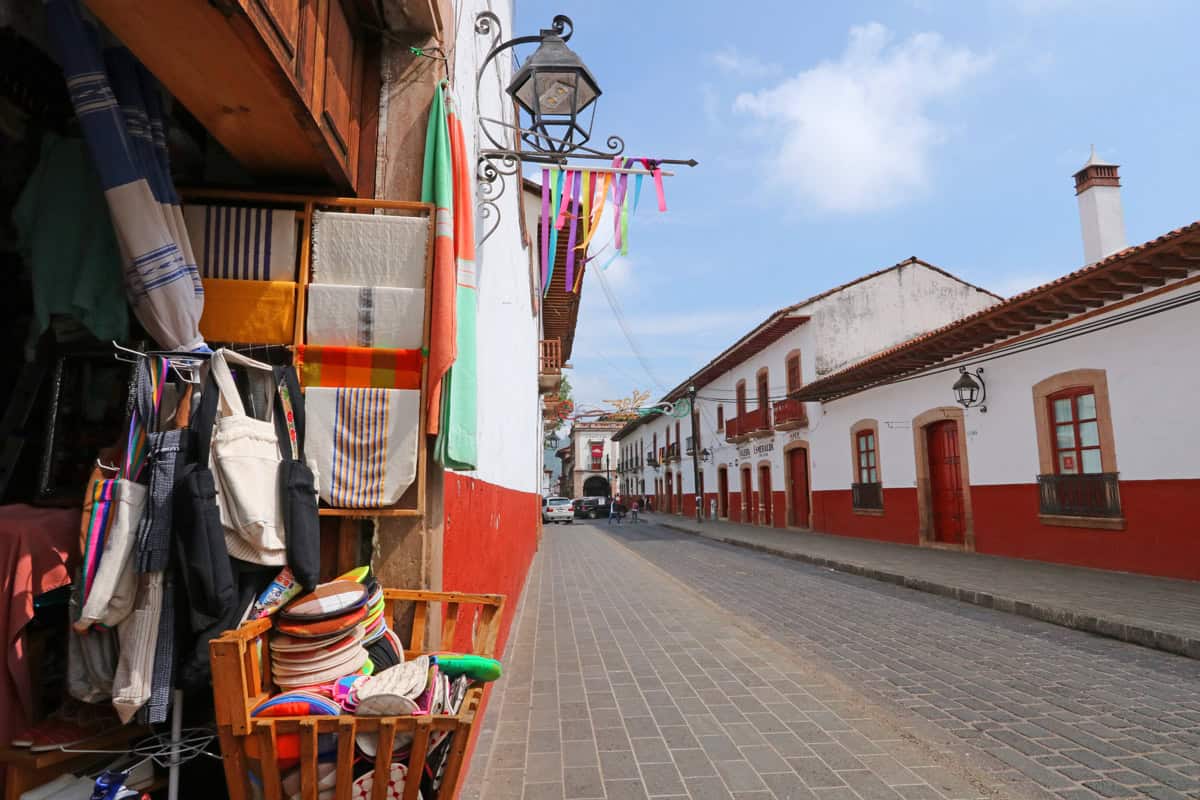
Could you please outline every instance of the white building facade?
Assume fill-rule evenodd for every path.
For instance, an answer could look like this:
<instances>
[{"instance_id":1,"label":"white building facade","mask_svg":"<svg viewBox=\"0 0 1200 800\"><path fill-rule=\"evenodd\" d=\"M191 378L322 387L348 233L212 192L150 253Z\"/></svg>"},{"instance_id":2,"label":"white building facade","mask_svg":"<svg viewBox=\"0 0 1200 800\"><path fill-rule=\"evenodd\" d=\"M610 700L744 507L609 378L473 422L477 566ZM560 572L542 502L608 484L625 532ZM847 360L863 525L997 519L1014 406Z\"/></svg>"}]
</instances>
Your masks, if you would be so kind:
<instances>
[{"instance_id":1,"label":"white building facade","mask_svg":"<svg viewBox=\"0 0 1200 800\"><path fill-rule=\"evenodd\" d=\"M699 472L704 515L777 527L810 527L808 432L820 407L789 400L789 393L838 369L947 322L1000 302L1000 298L914 258L778 311L662 398L677 405L679 416L651 415L627 424L617 435L621 458L620 485L626 494L643 495L652 509L694 516L696 494L691 451L692 422L686 410L690 387L694 387L701 462Z\"/></svg>"}]
</instances>

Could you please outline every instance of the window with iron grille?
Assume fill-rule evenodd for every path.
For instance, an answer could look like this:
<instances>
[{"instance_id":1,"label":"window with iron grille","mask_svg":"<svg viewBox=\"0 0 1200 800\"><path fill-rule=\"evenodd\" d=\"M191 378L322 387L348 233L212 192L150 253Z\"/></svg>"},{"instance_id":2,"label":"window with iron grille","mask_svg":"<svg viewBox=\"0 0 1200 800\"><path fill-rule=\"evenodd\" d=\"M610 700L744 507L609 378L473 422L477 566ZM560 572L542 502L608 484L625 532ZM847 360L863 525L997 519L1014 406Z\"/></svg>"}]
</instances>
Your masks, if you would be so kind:
<instances>
[{"instance_id":1,"label":"window with iron grille","mask_svg":"<svg viewBox=\"0 0 1200 800\"><path fill-rule=\"evenodd\" d=\"M1096 390L1092 384L1068 388L1048 395L1046 399L1053 473L1038 476L1041 514L1054 516L1121 518L1118 476L1116 472L1105 472L1101 433L1102 424Z\"/></svg>"},{"instance_id":2,"label":"window with iron grille","mask_svg":"<svg viewBox=\"0 0 1200 800\"><path fill-rule=\"evenodd\" d=\"M882 509L882 487L879 475L877 432L873 429L857 431L854 438L857 481L852 484L852 504L855 509Z\"/></svg>"}]
</instances>

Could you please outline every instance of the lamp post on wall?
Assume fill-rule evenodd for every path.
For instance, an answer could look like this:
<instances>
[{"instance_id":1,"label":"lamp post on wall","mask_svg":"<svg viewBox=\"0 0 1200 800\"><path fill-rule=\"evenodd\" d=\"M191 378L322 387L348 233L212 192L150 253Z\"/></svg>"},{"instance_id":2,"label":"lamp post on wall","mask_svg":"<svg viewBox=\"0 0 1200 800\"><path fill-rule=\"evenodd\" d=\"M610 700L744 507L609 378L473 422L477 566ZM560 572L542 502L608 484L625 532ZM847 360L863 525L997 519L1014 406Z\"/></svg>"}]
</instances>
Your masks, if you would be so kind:
<instances>
[{"instance_id":1,"label":"lamp post on wall","mask_svg":"<svg viewBox=\"0 0 1200 800\"><path fill-rule=\"evenodd\" d=\"M523 163L567 167L571 158L610 161L624 152L623 138L611 134L604 139L604 149L588 146L601 87L581 58L567 44L574 32L574 24L567 15L554 15L550 27L541 29L537 35L520 36L503 42L501 21L495 13L484 10L476 15L474 28L477 35L489 39L488 50L476 74L476 108L481 110L480 93L488 67L503 53L519 45L538 45L502 90L520 108L513 121L479 115L479 129L490 146L480 149L476 175L480 216L490 222L476 244L482 244L499 226L499 208L495 202L504 191L505 176L517 176ZM655 164L697 165L695 159L655 159ZM515 150L516 142L510 143L510 133L526 146ZM529 122L522 125L522 112Z\"/></svg>"},{"instance_id":2,"label":"lamp post on wall","mask_svg":"<svg viewBox=\"0 0 1200 800\"><path fill-rule=\"evenodd\" d=\"M689 411L691 418L692 455L693 469L693 483L696 513L696 520L698 524L702 523L702 513L703 499L700 481L700 457L698 415L696 411L696 389L694 385L690 385L688 389L689 403Z\"/></svg>"},{"instance_id":3,"label":"lamp post on wall","mask_svg":"<svg viewBox=\"0 0 1200 800\"><path fill-rule=\"evenodd\" d=\"M987 409L986 402L986 385L983 379L983 367L977 368L973 376L965 367L960 367L960 376L952 387L956 400L964 409L978 406L981 413L986 413Z\"/></svg>"}]
</instances>

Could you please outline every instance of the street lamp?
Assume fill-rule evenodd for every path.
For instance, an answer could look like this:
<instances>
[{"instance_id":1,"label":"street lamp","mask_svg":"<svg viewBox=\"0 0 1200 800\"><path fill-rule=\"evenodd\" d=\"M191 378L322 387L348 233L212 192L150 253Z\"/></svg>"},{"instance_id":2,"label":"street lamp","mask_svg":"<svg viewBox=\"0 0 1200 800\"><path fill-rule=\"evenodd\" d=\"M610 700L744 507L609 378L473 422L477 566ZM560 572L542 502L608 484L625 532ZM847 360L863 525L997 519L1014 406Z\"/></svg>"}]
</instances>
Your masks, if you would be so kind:
<instances>
[{"instance_id":1,"label":"street lamp","mask_svg":"<svg viewBox=\"0 0 1200 800\"><path fill-rule=\"evenodd\" d=\"M590 71L579 57L565 44L571 32L563 36L563 28L572 25L568 17L560 16L555 18L556 27L540 30L541 43L516 74L506 91L531 118L529 130L521 138L537 150L566 154L590 140L592 119L588 120L587 129L580 124L579 115L596 101L601 91Z\"/></svg>"},{"instance_id":2,"label":"street lamp","mask_svg":"<svg viewBox=\"0 0 1200 800\"><path fill-rule=\"evenodd\" d=\"M696 389L694 385L689 385L688 391L689 401L689 412L691 416L693 476L693 483L696 512L695 518L698 524L702 523L702 513L703 499L700 480L700 469L699 465L701 456L700 451L698 417L696 406Z\"/></svg>"},{"instance_id":3,"label":"street lamp","mask_svg":"<svg viewBox=\"0 0 1200 800\"><path fill-rule=\"evenodd\" d=\"M965 408L969 408L978 405L981 412L986 412L986 385L983 379L983 367L977 368L974 375L967 371L967 367L960 367L960 376L952 388L957 402Z\"/></svg>"}]
</instances>

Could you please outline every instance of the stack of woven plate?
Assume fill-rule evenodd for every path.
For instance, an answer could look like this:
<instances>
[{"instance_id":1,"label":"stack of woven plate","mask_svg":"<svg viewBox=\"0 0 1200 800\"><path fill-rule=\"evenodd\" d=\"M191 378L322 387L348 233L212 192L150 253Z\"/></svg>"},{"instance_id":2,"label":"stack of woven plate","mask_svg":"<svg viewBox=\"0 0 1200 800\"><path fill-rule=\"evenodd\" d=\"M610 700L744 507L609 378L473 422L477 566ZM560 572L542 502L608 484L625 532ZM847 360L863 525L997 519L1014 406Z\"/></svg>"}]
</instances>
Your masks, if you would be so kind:
<instances>
[{"instance_id":1,"label":"stack of woven plate","mask_svg":"<svg viewBox=\"0 0 1200 800\"><path fill-rule=\"evenodd\" d=\"M319 586L310 593L299 597L280 612L276 624L276 632L270 639L272 675L276 684L283 690L325 686L353 673L373 671L373 665L364 644L369 613L367 589L359 582L339 579Z\"/></svg>"}]
</instances>

